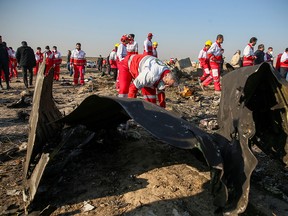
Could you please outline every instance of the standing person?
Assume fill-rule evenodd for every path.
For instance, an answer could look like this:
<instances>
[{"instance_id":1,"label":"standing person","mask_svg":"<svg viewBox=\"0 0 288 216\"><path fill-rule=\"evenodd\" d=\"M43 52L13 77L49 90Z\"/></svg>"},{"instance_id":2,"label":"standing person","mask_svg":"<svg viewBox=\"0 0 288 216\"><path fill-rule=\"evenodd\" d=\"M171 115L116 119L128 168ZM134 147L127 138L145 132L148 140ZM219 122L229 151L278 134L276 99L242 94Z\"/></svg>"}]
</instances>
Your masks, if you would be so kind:
<instances>
[{"instance_id":1,"label":"standing person","mask_svg":"<svg viewBox=\"0 0 288 216\"><path fill-rule=\"evenodd\" d=\"M239 50L237 50L234 55L233 54L230 64L231 62L231 64L235 69L240 68L242 63L241 62L241 51Z\"/></svg>"},{"instance_id":2,"label":"standing person","mask_svg":"<svg viewBox=\"0 0 288 216\"><path fill-rule=\"evenodd\" d=\"M217 35L216 40L207 51L207 57L209 58L209 62L211 69L210 76L206 78L203 82L203 86L207 86L211 83L212 79L213 79L215 92L219 92L221 91L220 80L220 73L222 58L222 49L221 44L223 43L224 39L223 35L222 34L218 34L220 35Z\"/></svg>"},{"instance_id":3,"label":"standing person","mask_svg":"<svg viewBox=\"0 0 288 216\"><path fill-rule=\"evenodd\" d=\"M266 62L270 63L273 67L274 56L273 58L273 48L271 47L270 46L265 54L266 56Z\"/></svg>"},{"instance_id":4,"label":"standing person","mask_svg":"<svg viewBox=\"0 0 288 216\"><path fill-rule=\"evenodd\" d=\"M119 75L123 70L122 63L123 59L127 56L127 44L128 44L130 40L127 35L123 35L120 40L121 42L122 43L118 46L117 53L117 62L118 72L117 76L119 76ZM118 91L119 87L119 82L117 78L116 79L116 88Z\"/></svg>"},{"instance_id":5,"label":"standing person","mask_svg":"<svg viewBox=\"0 0 288 216\"><path fill-rule=\"evenodd\" d=\"M41 47L37 47L37 50L35 54L36 64L36 66L34 68L34 75L37 75L39 68L40 64L43 62L43 57L44 59L43 53L41 51Z\"/></svg>"},{"instance_id":6,"label":"standing person","mask_svg":"<svg viewBox=\"0 0 288 216\"><path fill-rule=\"evenodd\" d=\"M199 62L203 72L202 76L200 78L200 82L203 82L206 78L210 76L210 69L209 60L207 56L207 52L211 46L212 45L212 41L211 40L207 40L205 43L205 44L204 48L200 50L198 57ZM212 77L209 78L212 80Z\"/></svg>"},{"instance_id":7,"label":"standing person","mask_svg":"<svg viewBox=\"0 0 288 216\"><path fill-rule=\"evenodd\" d=\"M33 67L37 66L36 65L36 61L34 51L31 47L28 46L26 41L22 41L22 46L17 49L16 54L17 61L22 68L23 75L23 79L25 87L28 88L28 82L27 75L27 71L29 71L29 83L30 87L32 86L33 82Z\"/></svg>"},{"instance_id":8,"label":"standing person","mask_svg":"<svg viewBox=\"0 0 288 216\"><path fill-rule=\"evenodd\" d=\"M265 47L264 46L263 44L259 44L258 47L258 48L255 52L254 54L256 58L255 57L254 64L255 65L260 64L264 62L265 60L266 62L266 56L264 52Z\"/></svg>"},{"instance_id":9,"label":"standing person","mask_svg":"<svg viewBox=\"0 0 288 216\"><path fill-rule=\"evenodd\" d=\"M2 75L2 70L4 73L6 85L6 89L10 89L11 88L9 84L9 57L8 52L5 45L4 45L2 41L2 37L0 34L0 90L4 89L3 88L1 79Z\"/></svg>"},{"instance_id":10,"label":"standing person","mask_svg":"<svg viewBox=\"0 0 288 216\"><path fill-rule=\"evenodd\" d=\"M84 85L84 77L86 61L86 53L82 50L81 49L81 43L76 43L76 49L73 50L71 55L70 62L70 66L72 66L74 71L74 85L78 85L79 73L80 75L80 84L83 85Z\"/></svg>"},{"instance_id":11,"label":"standing person","mask_svg":"<svg viewBox=\"0 0 288 216\"><path fill-rule=\"evenodd\" d=\"M287 80L288 68L288 48L286 48L284 53L281 55L280 62L280 76L285 79Z\"/></svg>"},{"instance_id":12,"label":"standing person","mask_svg":"<svg viewBox=\"0 0 288 216\"><path fill-rule=\"evenodd\" d=\"M110 52L109 54L106 59L107 59L107 74L111 75L111 71L110 58Z\"/></svg>"},{"instance_id":13,"label":"standing person","mask_svg":"<svg viewBox=\"0 0 288 216\"><path fill-rule=\"evenodd\" d=\"M17 63L16 54L16 53L11 46L10 48L9 46L10 54L9 56L10 60L9 58L10 62L10 78L14 77L13 76L17 78L18 79Z\"/></svg>"},{"instance_id":14,"label":"standing person","mask_svg":"<svg viewBox=\"0 0 288 216\"><path fill-rule=\"evenodd\" d=\"M157 53L158 42L153 42L152 45L152 55L157 58L158 58L158 51Z\"/></svg>"},{"instance_id":15,"label":"standing person","mask_svg":"<svg viewBox=\"0 0 288 216\"><path fill-rule=\"evenodd\" d=\"M138 54L138 43L133 39L135 39L135 35L134 34L130 34L128 35L129 41L129 43L127 45L127 55L136 54Z\"/></svg>"},{"instance_id":16,"label":"standing person","mask_svg":"<svg viewBox=\"0 0 288 216\"><path fill-rule=\"evenodd\" d=\"M167 65L155 57L148 55L142 54L140 55L128 55L122 62L124 70L119 74L119 78L120 86L118 97L136 98L138 89L141 89L145 100L152 103L156 103L156 99L158 96L159 106L166 108L165 95L164 88L172 86L177 83L177 79L175 74L172 74Z\"/></svg>"},{"instance_id":17,"label":"standing person","mask_svg":"<svg viewBox=\"0 0 288 216\"><path fill-rule=\"evenodd\" d=\"M151 33L150 32L147 36L147 38L144 42L144 54L147 55L153 55L152 48L152 42L153 34Z\"/></svg>"},{"instance_id":18,"label":"standing person","mask_svg":"<svg viewBox=\"0 0 288 216\"><path fill-rule=\"evenodd\" d=\"M103 59L101 55L100 54L97 60L97 63L98 71L103 73L100 75L103 76L106 74L103 72Z\"/></svg>"},{"instance_id":19,"label":"standing person","mask_svg":"<svg viewBox=\"0 0 288 216\"><path fill-rule=\"evenodd\" d=\"M221 52L221 54L222 58L221 56L220 69L220 74L222 74L224 69L223 68L225 57L223 54L224 54L224 50L222 47Z\"/></svg>"},{"instance_id":20,"label":"standing person","mask_svg":"<svg viewBox=\"0 0 288 216\"><path fill-rule=\"evenodd\" d=\"M127 55L127 44L128 44L130 40L127 36L128 35L123 35L120 40L121 42L122 43L118 46L117 53L117 61L120 63Z\"/></svg>"},{"instance_id":21,"label":"standing person","mask_svg":"<svg viewBox=\"0 0 288 216\"><path fill-rule=\"evenodd\" d=\"M73 70L71 66L70 65L71 51L72 50L68 50L67 57L67 69L69 72L70 78L73 74Z\"/></svg>"},{"instance_id":22,"label":"standing person","mask_svg":"<svg viewBox=\"0 0 288 216\"><path fill-rule=\"evenodd\" d=\"M10 75L11 61L11 51L9 47L7 47L7 43L3 41L2 43L5 48L7 51L9 60L8 63L8 69L9 83L11 80L10 79ZM3 81L7 80L5 78L5 73L4 73L1 78L2 78Z\"/></svg>"},{"instance_id":23,"label":"standing person","mask_svg":"<svg viewBox=\"0 0 288 216\"><path fill-rule=\"evenodd\" d=\"M243 54L243 67L248 66L252 66L254 62L254 61L256 58L254 54L254 46L255 46L257 42L257 38L256 37L252 37L247 45L244 49Z\"/></svg>"},{"instance_id":24,"label":"standing person","mask_svg":"<svg viewBox=\"0 0 288 216\"><path fill-rule=\"evenodd\" d=\"M283 53L279 53L277 56L276 61L275 68L280 74L280 61Z\"/></svg>"},{"instance_id":25,"label":"standing person","mask_svg":"<svg viewBox=\"0 0 288 216\"><path fill-rule=\"evenodd\" d=\"M45 47L45 51L43 55L45 56L45 69L44 73L46 77L47 76L49 72L49 71L54 65L54 55L52 51L51 51L49 46L48 45Z\"/></svg>"},{"instance_id":26,"label":"standing person","mask_svg":"<svg viewBox=\"0 0 288 216\"><path fill-rule=\"evenodd\" d=\"M58 51L56 46L53 46L53 52L52 50L54 57L54 79L55 81L59 81L60 73L60 66L62 62L62 60L61 53Z\"/></svg>"},{"instance_id":27,"label":"standing person","mask_svg":"<svg viewBox=\"0 0 288 216\"><path fill-rule=\"evenodd\" d=\"M109 62L111 70L113 73L113 77L114 81L116 81L118 72L117 63L117 51L119 44L118 42L117 44L115 44L114 48L111 52L109 56Z\"/></svg>"}]
</instances>

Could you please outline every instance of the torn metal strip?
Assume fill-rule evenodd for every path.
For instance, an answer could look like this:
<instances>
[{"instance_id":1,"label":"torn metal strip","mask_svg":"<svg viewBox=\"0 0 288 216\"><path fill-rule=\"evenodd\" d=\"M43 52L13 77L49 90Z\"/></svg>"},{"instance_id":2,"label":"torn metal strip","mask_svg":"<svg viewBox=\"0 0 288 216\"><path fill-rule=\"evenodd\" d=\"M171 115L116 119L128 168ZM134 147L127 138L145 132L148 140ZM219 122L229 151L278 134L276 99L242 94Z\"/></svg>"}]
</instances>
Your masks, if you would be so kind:
<instances>
[{"instance_id":1,"label":"torn metal strip","mask_svg":"<svg viewBox=\"0 0 288 216\"><path fill-rule=\"evenodd\" d=\"M60 112L56 106L53 100L52 92L53 78L54 69L52 67L50 70L48 76L44 76L45 64L45 58L38 72L33 99L33 104L29 121L29 132L26 158L24 168L24 187L23 196L25 200L27 207L34 198L36 192L43 173L47 164L49 160L49 154L46 154L45 146L49 140L57 138L63 127L63 125L59 123L54 122L62 117Z\"/></svg>"}]
</instances>

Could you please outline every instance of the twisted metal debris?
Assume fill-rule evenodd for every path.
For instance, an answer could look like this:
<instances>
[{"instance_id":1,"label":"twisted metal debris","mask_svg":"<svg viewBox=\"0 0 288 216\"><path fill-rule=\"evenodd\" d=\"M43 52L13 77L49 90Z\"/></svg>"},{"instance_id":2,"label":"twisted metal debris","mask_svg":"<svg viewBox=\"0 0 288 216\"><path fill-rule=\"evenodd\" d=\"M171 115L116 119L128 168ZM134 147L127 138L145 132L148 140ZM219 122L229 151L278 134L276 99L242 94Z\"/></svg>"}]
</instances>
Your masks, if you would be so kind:
<instances>
[{"instance_id":1,"label":"twisted metal debris","mask_svg":"<svg viewBox=\"0 0 288 216\"><path fill-rule=\"evenodd\" d=\"M256 165L257 161L250 149L251 144L256 144L265 152L281 160L287 165L288 161L287 156L287 85L277 75L273 68L269 64L265 63L258 66L243 68L233 71L224 76L222 82L223 87L218 118L218 122L221 128L218 134L209 134L190 123L155 105L139 99L129 99L114 97L102 97L94 95L88 97L69 115L62 118L61 114L53 102L52 91L52 73L46 77L40 72L38 76L33 101L33 106L30 121L30 129L25 167L24 194L27 210L33 201L46 166L53 157L65 143L56 140L64 125L85 125L89 130L94 131L115 127L131 118L157 138L173 146L183 149L200 149L208 165L211 169L211 190L214 197L214 205L227 215L237 214L245 211L248 203L250 184L250 176Z\"/></svg>"}]
</instances>

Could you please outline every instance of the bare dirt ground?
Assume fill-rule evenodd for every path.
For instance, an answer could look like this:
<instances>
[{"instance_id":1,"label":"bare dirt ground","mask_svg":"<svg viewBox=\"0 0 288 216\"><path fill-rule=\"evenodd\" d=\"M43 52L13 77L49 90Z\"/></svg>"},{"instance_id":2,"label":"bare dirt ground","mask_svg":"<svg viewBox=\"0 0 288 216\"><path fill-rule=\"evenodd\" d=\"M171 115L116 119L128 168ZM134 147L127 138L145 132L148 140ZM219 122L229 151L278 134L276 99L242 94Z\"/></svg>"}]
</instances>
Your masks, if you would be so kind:
<instances>
[{"instance_id":1,"label":"bare dirt ground","mask_svg":"<svg viewBox=\"0 0 288 216\"><path fill-rule=\"evenodd\" d=\"M175 148L156 139L149 134L140 126L131 122L128 131L120 133L113 138L109 145L100 138L78 150L68 148L66 152L72 153L69 164L59 171L56 176L44 178L39 188L39 194L37 198L37 210L43 209L49 205L54 207L52 215L131 215L166 216L214 215L213 198L209 191L210 172L206 164L197 157L193 152ZM0 91L0 215L22 215L24 204L22 198L23 165L25 158L28 135L28 122L31 106L20 108L7 108L13 103L20 99L20 94L24 89L24 84L13 79L11 85L13 89ZM253 150L259 162L252 176L252 183L248 208L243 215L288 215L288 173L279 162L270 159L255 146ZM179 97L178 88L168 89L167 94L167 109L180 114L183 118L209 132L217 132L217 114L220 96L215 94L212 87L203 92L198 85L196 78L182 78L182 85L188 85L193 91L193 96L185 98ZM63 114L68 114L88 96L92 94L103 95L116 95L113 78L108 75L101 77L99 72L94 69L87 69L85 77L92 81L84 86L72 86L72 80L64 67L61 71L62 79L53 85L53 95L57 106ZM83 129L79 127L75 135L75 139L90 134L83 134ZM32 103L32 96L26 98L26 103ZM59 160L68 156L66 155L59 155ZM33 87L29 90L33 93ZM53 166L57 169L57 163Z\"/></svg>"}]
</instances>

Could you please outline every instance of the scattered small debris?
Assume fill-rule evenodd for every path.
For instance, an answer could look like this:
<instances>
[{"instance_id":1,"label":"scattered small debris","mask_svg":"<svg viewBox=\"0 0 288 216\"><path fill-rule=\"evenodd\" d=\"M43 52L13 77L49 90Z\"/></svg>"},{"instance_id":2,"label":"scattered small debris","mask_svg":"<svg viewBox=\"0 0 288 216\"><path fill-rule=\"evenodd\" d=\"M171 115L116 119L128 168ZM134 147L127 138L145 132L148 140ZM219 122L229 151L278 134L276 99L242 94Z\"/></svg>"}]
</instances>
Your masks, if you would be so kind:
<instances>
[{"instance_id":1,"label":"scattered small debris","mask_svg":"<svg viewBox=\"0 0 288 216\"><path fill-rule=\"evenodd\" d=\"M192 96L194 92L192 89L186 86L184 86L183 89L183 91L179 93L181 97L186 98Z\"/></svg>"},{"instance_id":2,"label":"scattered small debris","mask_svg":"<svg viewBox=\"0 0 288 216\"><path fill-rule=\"evenodd\" d=\"M14 189L10 190L7 190L6 193L8 196L16 196L20 194L22 192L19 190Z\"/></svg>"},{"instance_id":3,"label":"scattered small debris","mask_svg":"<svg viewBox=\"0 0 288 216\"><path fill-rule=\"evenodd\" d=\"M94 206L90 204L86 201L83 202L82 212L87 212L92 210L95 209L95 206Z\"/></svg>"}]
</instances>

